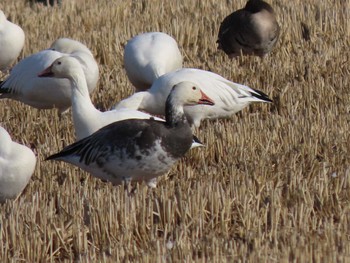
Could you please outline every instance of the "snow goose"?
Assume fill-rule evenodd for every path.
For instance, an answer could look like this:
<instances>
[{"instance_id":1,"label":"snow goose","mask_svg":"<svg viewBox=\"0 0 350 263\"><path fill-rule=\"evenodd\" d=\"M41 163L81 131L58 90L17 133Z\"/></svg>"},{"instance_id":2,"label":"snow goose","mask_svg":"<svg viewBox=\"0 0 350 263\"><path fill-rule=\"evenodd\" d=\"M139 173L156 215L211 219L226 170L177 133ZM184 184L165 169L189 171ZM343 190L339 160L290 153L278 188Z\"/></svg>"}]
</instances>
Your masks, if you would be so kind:
<instances>
[{"instance_id":1,"label":"snow goose","mask_svg":"<svg viewBox=\"0 0 350 263\"><path fill-rule=\"evenodd\" d=\"M124 51L124 64L127 75L132 84L134 85L137 91L147 90L157 78L166 73L182 68L182 63L183 59L176 41L172 37L165 33L159 32L150 32L138 35L129 40Z\"/></svg>"},{"instance_id":2,"label":"snow goose","mask_svg":"<svg viewBox=\"0 0 350 263\"><path fill-rule=\"evenodd\" d=\"M86 46L79 42L68 38L62 38L55 41L49 49L38 52L20 61L12 70L10 74L0 85L0 99L4 98L8 98L20 101L33 107L40 109L58 108L59 112L63 112L69 108L71 104L71 92L70 83L68 79L46 78L42 78L38 77L38 73L42 71L50 65L58 58L67 55L78 59L83 69L86 79L88 89L90 93L95 89L98 80L99 68L91 52Z\"/></svg>"},{"instance_id":3,"label":"snow goose","mask_svg":"<svg viewBox=\"0 0 350 263\"><path fill-rule=\"evenodd\" d=\"M240 84L234 83L224 78L217 74L199 69L184 68L176 71L165 74L156 80L148 91L138 92L120 102L113 108L117 109L123 107L134 109L143 110L152 114L159 115L164 115L165 111L165 101L170 92L172 87L179 82L190 81L199 87L214 101L215 106L201 105L197 105L189 107L185 106L185 114L191 125L199 127L202 119L212 119L229 117L244 108L252 102L271 102L267 95L262 92Z\"/></svg>"},{"instance_id":4,"label":"snow goose","mask_svg":"<svg viewBox=\"0 0 350 263\"><path fill-rule=\"evenodd\" d=\"M273 8L268 4L261 0L249 0L244 8L234 12L225 18L221 24L219 31L217 44L219 44L218 48L221 49L231 58L238 56L242 53L244 55L256 55L262 57L269 53L275 45L278 39L280 30L279 26L277 22Z\"/></svg>"},{"instance_id":5,"label":"snow goose","mask_svg":"<svg viewBox=\"0 0 350 263\"><path fill-rule=\"evenodd\" d=\"M5 15L1 9L0 11L0 70L3 71L7 70L9 68L13 61L15 61L23 48L25 40L25 35L21 27L7 20Z\"/></svg>"},{"instance_id":6,"label":"snow goose","mask_svg":"<svg viewBox=\"0 0 350 263\"><path fill-rule=\"evenodd\" d=\"M175 162L185 155L192 145L193 135L190 127L184 114L183 106L199 104L213 105L212 100L203 93L198 86L190 82L181 82L173 87L166 101L166 122L157 121L153 119L142 120L138 119L130 119L112 123L104 127L93 134L65 148L59 153L49 156L47 160L58 160L70 163L77 166L90 173L94 176L117 185L123 182L134 181L151 180L167 172Z\"/></svg>"},{"instance_id":7,"label":"snow goose","mask_svg":"<svg viewBox=\"0 0 350 263\"><path fill-rule=\"evenodd\" d=\"M113 122L131 118L136 119L145 119L154 118L162 120L140 111L125 108L103 112L96 109L90 98L86 79L82 65L77 59L71 56L64 56L57 59L47 68L37 75L40 77L65 78L69 80L72 91L71 102L72 100L72 112L77 141L90 135L99 129Z\"/></svg>"},{"instance_id":8,"label":"snow goose","mask_svg":"<svg viewBox=\"0 0 350 263\"><path fill-rule=\"evenodd\" d=\"M24 189L32 175L34 171L36 163L36 158L33 152L29 148L25 146L12 141L10 136L4 128L0 127L0 195L0 202L4 202L6 199L10 199L14 198Z\"/></svg>"}]
</instances>

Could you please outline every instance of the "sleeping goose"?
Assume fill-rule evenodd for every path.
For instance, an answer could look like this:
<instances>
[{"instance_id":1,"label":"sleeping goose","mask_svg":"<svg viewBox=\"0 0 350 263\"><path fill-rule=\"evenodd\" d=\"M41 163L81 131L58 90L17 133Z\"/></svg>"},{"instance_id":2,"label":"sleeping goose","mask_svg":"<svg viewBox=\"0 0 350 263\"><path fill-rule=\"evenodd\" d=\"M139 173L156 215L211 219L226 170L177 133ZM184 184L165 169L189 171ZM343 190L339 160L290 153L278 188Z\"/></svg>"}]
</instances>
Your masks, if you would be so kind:
<instances>
[{"instance_id":1,"label":"sleeping goose","mask_svg":"<svg viewBox=\"0 0 350 263\"><path fill-rule=\"evenodd\" d=\"M0 203L4 202L7 199L11 199L16 197L25 187L29 181L34 171L36 163L36 158L32 150L25 146L12 141L10 136L4 128L0 127Z\"/></svg>"},{"instance_id":2,"label":"sleeping goose","mask_svg":"<svg viewBox=\"0 0 350 263\"><path fill-rule=\"evenodd\" d=\"M189 107L185 106L184 109L185 114L190 124L196 127L200 126L201 120L206 119L212 119L229 117L246 107L252 102L271 102L267 95L262 92L237 83L232 82L214 73L198 69L184 68L168 73L162 76L155 81L150 89L146 91L138 92L127 98L119 102L114 108L116 109L125 107L133 109L143 110L151 114L158 115L164 115L165 111L165 101L170 92L172 87L178 83L185 81L191 81L196 85L212 99L215 104L214 106L202 105L197 105Z\"/></svg>"},{"instance_id":3,"label":"sleeping goose","mask_svg":"<svg viewBox=\"0 0 350 263\"><path fill-rule=\"evenodd\" d=\"M159 32L148 32L136 36L129 40L124 51L124 64L127 75L132 84L134 85L137 91L146 90L150 88L155 79L166 73L182 68L182 63L183 59L176 41L172 37L165 33Z\"/></svg>"},{"instance_id":4,"label":"sleeping goose","mask_svg":"<svg viewBox=\"0 0 350 263\"><path fill-rule=\"evenodd\" d=\"M125 108L103 112L96 109L91 100L83 68L80 62L75 58L71 56L62 56L54 61L50 66L37 75L39 78L48 77L55 79L69 79L71 90L72 112L74 125L76 133L76 139L79 140L85 138L104 126L113 122L131 118L136 119L146 119L153 118L160 119L143 112L131 109Z\"/></svg>"},{"instance_id":5,"label":"sleeping goose","mask_svg":"<svg viewBox=\"0 0 350 263\"><path fill-rule=\"evenodd\" d=\"M25 40L25 35L21 27L7 20L5 15L1 9L0 12L0 70L3 71L7 70L10 66L17 58L23 48Z\"/></svg>"},{"instance_id":6,"label":"sleeping goose","mask_svg":"<svg viewBox=\"0 0 350 263\"><path fill-rule=\"evenodd\" d=\"M241 54L245 55L254 55L262 57L269 53L275 45L278 39L280 30L279 26L277 22L273 8L268 4L261 0L249 0L244 8L234 12L225 18L221 24L219 31L217 43L218 43L218 49L222 49L231 59Z\"/></svg>"},{"instance_id":7,"label":"sleeping goose","mask_svg":"<svg viewBox=\"0 0 350 263\"><path fill-rule=\"evenodd\" d=\"M53 63L57 58L64 56L70 56L78 59L83 69L86 78L89 94L94 90L97 84L99 71L98 66L91 52L86 46L79 42L68 38L62 38L55 41L48 50L44 50L27 57L19 62L12 70L10 74L0 85L0 99L4 98L8 98L20 101L33 107L40 109L45 109L58 108L60 113L65 111L71 106L71 92L70 83L68 79L46 78L37 77L38 73L42 71Z\"/></svg>"},{"instance_id":8,"label":"sleeping goose","mask_svg":"<svg viewBox=\"0 0 350 263\"><path fill-rule=\"evenodd\" d=\"M184 106L200 104L213 105L212 100L204 94L198 86L190 82L181 82L173 87L166 101L165 110L166 122L159 121L152 119L131 119L115 122L106 126L89 136L64 148L62 151L47 158L49 160L60 160L77 166L90 173L94 176L117 185L123 182L149 180L151 180L167 172L191 147L193 138L191 129L184 114Z\"/></svg>"}]
</instances>

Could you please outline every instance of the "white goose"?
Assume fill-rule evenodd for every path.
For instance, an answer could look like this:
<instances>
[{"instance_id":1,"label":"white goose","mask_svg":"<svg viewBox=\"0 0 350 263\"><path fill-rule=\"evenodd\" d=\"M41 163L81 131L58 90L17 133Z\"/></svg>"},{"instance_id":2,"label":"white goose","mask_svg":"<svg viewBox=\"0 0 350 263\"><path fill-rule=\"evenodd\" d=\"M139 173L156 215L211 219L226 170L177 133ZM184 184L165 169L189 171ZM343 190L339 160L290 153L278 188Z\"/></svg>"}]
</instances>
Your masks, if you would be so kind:
<instances>
[{"instance_id":1,"label":"white goose","mask_svg":"<svg viewBox=\"0 0 350 263\"><path fill-rule=\"evenodd\" d=\"M87 86L90 93L94 90L97 84L99 72L98 66L91 52L86 46L79 42L68 38L62 38L55 41L49 49L38 52L20 61L12 70L10 74L0 85L0 99L4 98L8 98L20 101L33 107L40 109L58 108L59 112L63 112L69 108L71 104L71 92L70 83L67 79L47 78L38 78L38 73L42 71L50 65L58 58L66 55L77 58L82 66L87 83Z\"/></svg>"},{"instance_id":2,"label":"white goose","mask_svg":"<svg viewBox=\"0 0 350 263\"><path fill-rule=\"evenodd\" d=\"M25 40L25 35L21 27L7 20L5 15L1 9L0 12L0 70L3 71L7 70L10 66L17 58L23 48Z\"/></svg>"},{"instance_id":3,"label":"white goose","mask_svg":"<svg viewBox=\"0 0 350 263\"><path fill-rule=\"evenodd\" d=\"M180 68L182 68L182 63L183 59L176 41L172 37L165 33L159 32L150 32L138 35L129 40L124 51L124 64L127 75L132 84L134 85L137 91L145 90L149 89L155 80L162 75Z\"/></svg>"},{"instance_id":4,"label":"white goose","mask_svg":"<svg viewBox=\"0 0 350 263\"><path fill-rule=\"evenodd\" d=\"M131 118L136 119L142 119L157 118L140 111L125 108L103 112L96 109L90 98L84 72L80 62L76 58L69 56L64 56L57 59L47 68L37 75L38 77L65 78L69 80L71 84L72 96L71 95L73 120L76 133L76 139L79 140L84 138L90 135L99 129L113 122Z\"/></svg>"},{"instance_id":5,"label":"white goose","mask_svg":"<svg viewBox=\"0 0 350 263\"><path fill-rule=\"evenodd\" d=\"M193 137L191 129L184 114L184 105L191 105L202 104L213 105L211 99L204 94L196 85L190 82L182 82L174 86L166 102L166 122L158 121L151 119L144 120L136 119L130 119L113 123L104 127L91 135L65 148L60 152L47 158L49 160L59 160L70 163L79 167L97 177L103 180L109 181L115 184L120 184L124 181L132 181L151 180L167 172L175 162L182 158L191 147Z\"/></svg>"},{"instance_id":6,"label":"white goose","mask_svg":"<svg viewBox=\"0 0 350 263\"><path fill-rule=\"evenodd\" d=\"M232 82L224 78L217 74L199 69L184 68L176 71L165 74L157 79L149 90L138 92L116 104L114 108L116 109L125 107L133 109L143 110L152 114L159 115L164 115L165 111L164 105L167 97L170 92L172 87L178 83L185 81L191 81L210 97L214 102L215 106L202 105L198 105L184 108L186 116L191 124L199 128L202 119L212 119L229 117L246 107L252 102L271 102L267 95L262 92L237 83Z\"/></svg>"},{"instance_id":7,"label":"white goose","mask_svg":"<svg viewBox=\"0 0 350 263\"><path fill-rule=\"evenodd\" d=\"M29 181L34 171L36 163L36 158L32 150L25 146L12 141L10 136L4 128L0 127L0 195L0 203L3 202L7 199L11 199L16 197L25 187Z\"/></svg>"}]
</instances>

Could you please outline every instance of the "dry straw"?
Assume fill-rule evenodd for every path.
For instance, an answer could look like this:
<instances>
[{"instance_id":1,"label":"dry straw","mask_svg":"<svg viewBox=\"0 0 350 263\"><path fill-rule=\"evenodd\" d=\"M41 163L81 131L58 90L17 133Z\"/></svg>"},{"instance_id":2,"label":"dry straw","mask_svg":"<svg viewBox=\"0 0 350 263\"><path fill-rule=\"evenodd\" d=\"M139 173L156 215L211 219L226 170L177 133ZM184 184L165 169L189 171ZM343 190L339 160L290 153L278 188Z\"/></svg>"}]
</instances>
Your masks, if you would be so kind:
<instances>
[{"instance_id":1,"label":"dry straw","mask_svg":"<svg viewBox=\"0 0 350 263\"><path fill-rule=\"evenodd\" d=\"M193 150L166 175L162 177L157 188L152 190L140 183L131 197L123 188L101 182L75 167L59 162L45 162L44 158L74 141L71 114L58 118L54 110L39 111L17 102L5 100L0 101L0 120L15 140L34 148L38 155L38 161L34 176L25 190L17 199L0 206L0 262L51 262L55 261L106 262L133 261L156 262L193 262L344 262L350 259L350 223L349 218L350 182L350 148L349 131L350 115L349 48L350 44L349 3L343 0L269 1L275 9L281 28L281 37L275 50L264 59L247 57L232 61L216 49L215 43L220 21L228 14L244 5L246 1L166 1L152 0L148 1L64 0L61 8L50 8L31 4L24 0L1 0L0 7L9 18L23 27L26 34L26 44L21 58L45 48L54 40L63 36L80 40L90 47L100 65L101 74L98 89L93 96L93 101L100 109L106 109L133 92L124 72L122 61L123 48L127 40L136 34L148 31L163 31L175 37L185 58L185 66L211 70L232 80L266 92L274 99L274 104L256 104L228 120L206 122L196 133L208 147Z\"/></svg>"}]
</instances>

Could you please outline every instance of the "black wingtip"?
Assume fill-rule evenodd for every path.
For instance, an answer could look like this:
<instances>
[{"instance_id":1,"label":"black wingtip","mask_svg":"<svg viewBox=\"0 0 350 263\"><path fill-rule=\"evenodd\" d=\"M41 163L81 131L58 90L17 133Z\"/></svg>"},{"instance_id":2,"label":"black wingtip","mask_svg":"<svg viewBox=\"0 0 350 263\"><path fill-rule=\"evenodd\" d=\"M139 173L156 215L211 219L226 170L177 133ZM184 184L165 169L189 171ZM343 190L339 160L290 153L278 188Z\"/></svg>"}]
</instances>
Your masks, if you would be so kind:
<instances>
[{"instance_id":1,"label":"black wingtip","mask_svg":"<svg viewBox=\"0 0 350 263\"><path fill-rule=\"evenodd\" d=\"M59 152L49 156L44 160L64 160L65 158L65 157L69 156L75 152L78 147L78 150L80 146L83 145L86 140L90 140L89 139L92 135L89 136L76 142L75 142L72 144L65 147Z\"/></svg>"},{"instance_id":2,"label":"black wingtip","mask_svg":"<svg viewBox=\"0 0 350 263\"><path fill-rule=\"evenodd\" d=\"M61 152L48 156L49 157L45 158L45 161L52 160L56 160L60 158L61 156L62 158L62 152Z\"/></svg>"},{"instance_id":3,"label":"black wingtip","mask_svg":"<svg viewBox=\"0 0 350 263\"><path fill-rule=\"evenodd\" d=\"M55 156L56 154L49 156L46 158L45 157L45 161L52 160L56 159L55 158Z\"/></svg>"},{"instance_id":4,"label":"black wingtip","mask_svg":"<svg viewBox=\"0 0 350 263\"><path fill-rule=\"evenodd\" d=\"M4 83L5 85L5 79L4 81L0 81L0 95L2 93L6 94L4 93L11 93L11 90L8 88L3 87Z\"/></svg>"},{"instance_id":5,"label":"black wingtip","mask_svg":"<svg viewBox=\"0 0 350 263\"><path fill-rule=\"evenodd\" d=\"M193 142L204 145L199 139L196 135L193 135Z\"/></svg>"},{"instance_id":6,"label":"black wingtip","mask_svg":"<svg viewBox=\"0 0 350 263\"><path fill-rule=\"evenodd\" d=\"M253 95L253 96L267 102L272 102L274 101L270 99L267 94L266 94L259 90L253 89L256 92L251 94Z\"/></svg>"}]
</instances>

